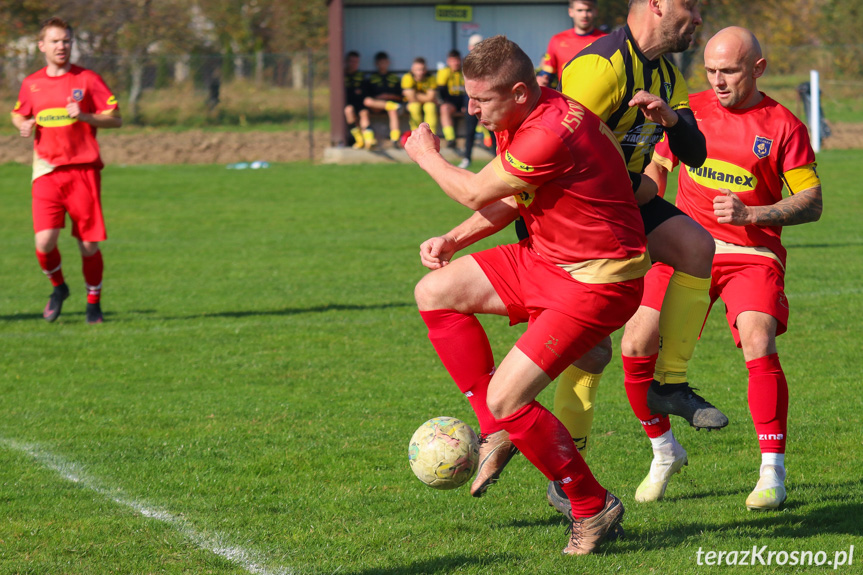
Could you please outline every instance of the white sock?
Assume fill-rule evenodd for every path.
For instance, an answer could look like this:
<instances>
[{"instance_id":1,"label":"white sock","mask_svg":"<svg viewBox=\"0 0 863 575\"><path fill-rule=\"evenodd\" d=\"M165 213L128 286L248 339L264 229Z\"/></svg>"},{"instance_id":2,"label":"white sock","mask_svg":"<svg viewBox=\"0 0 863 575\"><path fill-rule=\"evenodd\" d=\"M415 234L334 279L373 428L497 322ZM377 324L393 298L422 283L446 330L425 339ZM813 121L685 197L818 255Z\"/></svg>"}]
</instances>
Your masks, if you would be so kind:
<instances>
[{"instance_id":1,"label":"white sock","mask_svg":"<svg viewBox=\"0 0 863 575\"><path fill-rule=\"evenodd\" d=\"M784 465L785 453L762 453L762 460L760 469L760 473L763 472L765 466L774 466L777 470L777 474L781 480L785 480L785 467Z\"/></svg>"},{"instance_id":2,"label":"white sock","mask_svg":"<svg viewBox=\"0 0 863 575\"><path fill-rule=\"evenodd\" d=\"M671 429L656 438L649 438L651 442L655 458L657 457L664 460L677 457L683 450L681 445L676 439Z\"/></svg>"},{"instance_id":3,"label":"white sock","mask_svg":"<svg viewBox=\"0 0 863 575\"><path fill-rule=\"evenodd\" d=\"M669 430L658 437L651 437L649 438L652 445L654 451L658 451L660 448L677 443L672 430Z\"/></svg>"}]
</instances>

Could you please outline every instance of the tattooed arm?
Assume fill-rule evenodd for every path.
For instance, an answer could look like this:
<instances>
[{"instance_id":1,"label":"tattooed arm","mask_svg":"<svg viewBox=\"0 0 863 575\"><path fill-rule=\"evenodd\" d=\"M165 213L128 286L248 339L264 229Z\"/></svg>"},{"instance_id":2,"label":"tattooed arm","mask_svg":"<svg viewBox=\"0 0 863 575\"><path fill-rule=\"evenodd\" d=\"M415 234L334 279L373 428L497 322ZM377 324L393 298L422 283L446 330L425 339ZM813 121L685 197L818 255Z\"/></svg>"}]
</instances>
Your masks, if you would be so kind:
<instances>
[{"instance_id":1,"label":"tattooed arm","mask_svg":"<svg viewBox=\"0 0 863 575\"><path fill-rule=\"evenodd\" d=\"M822 211L822 195L820 185L806 189L771 205L761 206L747 206L730 190L719 188L723 194L714 198L714 211L718 223L728 224L741 226L746 225L783 226L796 225L816 221L820 218Z\"/></svg>"}]
</instances>

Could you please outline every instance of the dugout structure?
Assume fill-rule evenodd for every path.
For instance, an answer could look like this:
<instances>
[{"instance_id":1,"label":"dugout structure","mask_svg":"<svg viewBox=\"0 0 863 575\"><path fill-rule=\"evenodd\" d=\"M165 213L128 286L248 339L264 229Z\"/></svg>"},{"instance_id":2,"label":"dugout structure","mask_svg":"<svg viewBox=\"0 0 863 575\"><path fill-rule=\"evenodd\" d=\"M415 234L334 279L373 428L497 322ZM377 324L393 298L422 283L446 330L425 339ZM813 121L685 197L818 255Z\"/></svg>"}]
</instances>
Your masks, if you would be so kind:
<instances>
[{"instance_id":1,"label":"dugout structure","mask_svg":"<svg viewBox=\"0 0 863 575\"><path fill-rule=\"evenodd\" d=\"M431 72L444 63L448 50L457 49L465 56L469 37L480 33L484 38L502 33L520 45L538 66L552 35L573 26L567 13L568 1L494 0L477 0L449 3L397 0L328 0L329 79L331 132L331 145L344 146L346 138L343 64L346 51L355 50L361 53L360 70L374 71L373 55L379 51L386 51L390 57L392 71L407 71L415 56L425 57Z\"/></svg>"}]
</instances>

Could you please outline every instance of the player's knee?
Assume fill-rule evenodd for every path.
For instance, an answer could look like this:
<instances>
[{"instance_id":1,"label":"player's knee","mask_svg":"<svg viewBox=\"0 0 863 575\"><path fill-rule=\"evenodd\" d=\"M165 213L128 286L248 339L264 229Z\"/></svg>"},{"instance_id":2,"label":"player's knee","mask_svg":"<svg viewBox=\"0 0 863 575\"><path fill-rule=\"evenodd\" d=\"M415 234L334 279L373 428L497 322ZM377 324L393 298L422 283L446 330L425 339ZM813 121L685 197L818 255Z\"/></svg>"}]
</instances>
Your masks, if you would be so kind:
<instances>
[{"instance_id":1,"label":"player's knee","mask_svg":"<svg viewBox=\"0 0 863 575\"><path fill-rule=\"evenodd\" d=\"M520 408L508 394L503 393L499 390L490 387L487 396L487 405L492 415L497 419L504 418L514 413Z\"/></svg>"},{"instance_id":2,"label":"player's knee","mask_svg":"<svg viewBox=\"0 0 863 575\"><path fill-rule=\"evenodd\" d=\"M755 359L769 355L776 352L775 338L770 334L765 331L759 330L754 331L741 336L741 347L746 358Z\"/></svg>"},{"instance_id":3,"label":"player's knee","mask_svg":"<svg viewBox=\"0 0 863 575\"><path fill-rule=\"evenodd\" d=\"M596 374L601 373L610 362L612 358L612 346L610 337L607 337L586 353L574 363L578 368L588 373Z\"/></svg>"},{"instance_id":4,"label":"player's knee","mask_svg":"<svg viewBox=\"0 0 863 575\"><path fill-rule=\"evenodd\" d=\"M447 309L451 307L446 297L448 291L444 282L440 279L439 274L429 273L420 280L415 288L414 294L419 310L424 311L439 309Z\"/></svg>"},{"instance_id":5,"label":"player's knee","mask_svg":"<svg viewBox=\"0 0 863 575\"><path fill-rule=\"evenodd\" d=\"M655 337L650 333L640 330L631 330L627 327L621 340L621 354L626 357L648 357L658 352L658 331Z\"/></svg>"},{"instance_id":6,"label":"player's knee","mask_svg":"<svg viewBox=\"0 0 863 575\"><path fill-rule=\"evenodd\" d=\"M85 242L81 241L83 242L79 242L79 249L81 254L85 257L90 257L96 254L99 250L99 246L98 242Z\"/></svg>"},{"instance_id":7,"label":"player's knee","mask_svg":"<svg viewBox=\"0 0 863 575\"><path fill-rule=\"evenodd\" d=\"M35 245L35 249L39 252L45 254L52 252L57 245L57 241L52 239L41 239L37 238Z\"/></svg>"},{"instance_id":8,"label":"player's knee","mask_svg":"<svg viewBox=\"0 0 863 575\"><path fill-rule=\"evenodd\" d=\"M671 266L677 271L696 277L709 277L715 248L715 243L711 235L699 224L687 216L680 215L667 220L650 232L648 236L651 256L658 260Z\"/></svg>"},{"instance_id":9,"label":"player's knee","mask_svg":"<svg viewBox=\"0 0 863 575\"><path fill-rule=\"evenodd\" d=\"M712 236L702 227L694 223L688 227L685 236L685 241L680 243L684 248L682 255L682 264L674 269L696 277L709 277L715 250L715 242Z\"/></svg>"}]
</instances>

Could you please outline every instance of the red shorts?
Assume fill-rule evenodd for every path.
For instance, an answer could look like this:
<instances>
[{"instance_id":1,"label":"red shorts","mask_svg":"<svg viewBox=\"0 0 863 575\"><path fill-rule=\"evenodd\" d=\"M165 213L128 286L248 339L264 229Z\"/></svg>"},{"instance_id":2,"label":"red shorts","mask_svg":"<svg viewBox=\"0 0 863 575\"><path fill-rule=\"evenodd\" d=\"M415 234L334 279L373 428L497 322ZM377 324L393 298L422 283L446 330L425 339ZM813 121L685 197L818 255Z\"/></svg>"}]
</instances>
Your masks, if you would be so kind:
<instances>
[{"instance_id":1,"label":"red shorts","mask_svg":"<svg viewBox=\"0 0 863 575\"><path fill-rule=\"evenodd\" d=\"M499 246L473 255L506 306L511 325L528 321L528 328L515 345L553 380L569 365L599 343L604 338L623 326L636 311L643 292L643 278L608 284L588 284L577 281L559 267L544 260L528 247L529 239L516 244Z\"/></svg>"},{"instance_id":2,"label":"red shorts","mask_svg":"<svg viewBox=\"0 0 863 575\"><path fill-rule=\"evenodd\" d=\"M737 346L741 346L740 337L736 325L736 319L743 311L756 311L770 315L777 320L777 336L786 332L789 315L789 305L784 289L784 274L779 264L765 257L740 255L734 256L719 255L714 257L710 292L711 306L719 297L724 301L726 318ZM656 263L645 278L645 293L641 304L659 311L673 269L666 264Z\"/></svg>"},{"instance_id":3,"label":"red shorts","mask_svg":"<svg viewBox=\"0 0 863 575\"><path fill-rule=\"evenodd\" d=\"M51 229L60 229L65 227L65 216L67 212L72 222L72 235L80 240L90 242L99 242L107 239L101 204L101 179L100 170L89 167L64 167L53 171L34 180L32 186L32 207L34 228L35 232Z\"/></svg>"}]
</instances>

